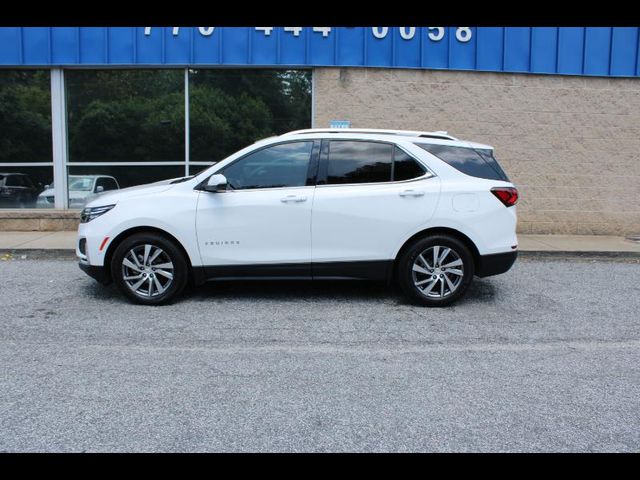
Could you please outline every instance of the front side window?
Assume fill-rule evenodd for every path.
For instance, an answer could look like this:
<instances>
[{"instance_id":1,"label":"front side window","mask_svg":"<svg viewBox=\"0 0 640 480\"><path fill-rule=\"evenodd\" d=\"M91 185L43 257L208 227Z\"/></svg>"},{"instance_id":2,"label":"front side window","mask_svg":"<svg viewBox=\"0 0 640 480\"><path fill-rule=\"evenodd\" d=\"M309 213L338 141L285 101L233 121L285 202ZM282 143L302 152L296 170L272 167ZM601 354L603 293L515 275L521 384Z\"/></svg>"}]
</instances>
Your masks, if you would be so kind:
<instances>
[{"instance_id":1,"label":"front side window","mask_svg":"<svg viewBox=\"0 0 640 480\"><path fill-rule=\"evenodd\" d=\"M16 187L20 187L24 186L23 180L21 176L19 175L13 175L8 177L5 183L6 186Z\"/></svg>"},{"instance_id":2,"label":"front side window","mask_svg":"<svg viewBox=\"0 0 640 480\"><path fill-rule=\"evenodd\" d=\"M115 182L112 178L104 177L100 178L99 178L96 184L96 189L97 191L98 187L102 187L104 191L113 190L118 188L116 183Z\"/></svg>"},{"instance_id":3,"label":"front side window","mask_svg":"<svg viewBox=\"0 0 640 480\"><path fill-rule=\"evenodd\" d=\"M220 172L227 178L228 185L234 190L264 188L297 187L306 185L309 163L313 146L313 141L303 141L276 145L261 149L242 158L224 169Z\"/></svg>"},{"instance_id":4,"label":"front side window","mask_svg":"<svg viewBox=\"0 0 640 480\"><path fill-rule=\"evenodd\" d=\"M391 181L393 148L392 144L358 141L342 141L336 140L329 143L329 150L327 170L327 184L336 184L373 183Z\"/></svg>"}]
</instances>

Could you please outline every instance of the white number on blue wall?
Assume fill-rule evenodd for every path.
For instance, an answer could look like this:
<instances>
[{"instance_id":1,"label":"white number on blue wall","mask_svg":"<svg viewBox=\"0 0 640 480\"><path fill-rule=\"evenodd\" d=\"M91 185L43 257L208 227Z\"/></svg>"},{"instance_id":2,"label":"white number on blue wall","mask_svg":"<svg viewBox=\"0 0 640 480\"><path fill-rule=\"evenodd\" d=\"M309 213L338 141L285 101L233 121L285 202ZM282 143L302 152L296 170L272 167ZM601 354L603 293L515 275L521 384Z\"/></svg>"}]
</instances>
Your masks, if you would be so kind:
<instances>
[{"instance_id":1,"label":"white number on blue wall","mask_svg":"<svg viewBox=\"0 0 640 480\"><path fill-rule=\"evenodd\" d=\"M471 40L473 33L470 27L456 27L455 37L458 42L465 43ZM446 29L443 27L427 27L427 35L430 40L434 42L440 41L445 37ZM404 40L410 40L414 38L416 33L416 27L398 27L400 36ZM389 32L389 27L371 27L372 35L377 39L382 39L386 38ZM312 27L313 32L322 34L323 38L329 37L333 27ZM213 34L215 27L198 27L198 32L203 36L207 37ZM292 33L294 37L299 37L304 27L284 27L284 31ZM255 30L263 32L265 36L270 36L275 27L255 27ZM180 27L171 27L173 36L178 36L180 32ZM144 27L144 36L151 36L152 27Z\"/></svg>"}]
</instances>

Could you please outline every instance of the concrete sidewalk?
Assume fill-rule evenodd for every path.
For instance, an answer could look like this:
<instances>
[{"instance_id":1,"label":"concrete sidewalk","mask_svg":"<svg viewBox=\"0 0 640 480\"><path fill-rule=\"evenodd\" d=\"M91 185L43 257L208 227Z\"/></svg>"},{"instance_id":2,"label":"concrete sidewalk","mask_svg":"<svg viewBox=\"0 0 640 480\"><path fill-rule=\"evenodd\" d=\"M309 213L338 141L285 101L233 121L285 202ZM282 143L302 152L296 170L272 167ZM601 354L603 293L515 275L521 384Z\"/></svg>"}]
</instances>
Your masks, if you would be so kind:
<instances>
[{"instance_id":1,"label":"concrete sidewalk","mask_svg":"<svg viewBox=\"0 0 640 480\"><path fill-rule=\"evenodd\" d=\"M526 235L522 234L518 236L520 252L569 252L584 253L588 252L597 253L631 253L640 255L640 242L634 242L623 237L609 236L548 235ZM75 250L76 231L62 231L60 232L0 232L0 250Z\"/></svg>"}]
</instances>

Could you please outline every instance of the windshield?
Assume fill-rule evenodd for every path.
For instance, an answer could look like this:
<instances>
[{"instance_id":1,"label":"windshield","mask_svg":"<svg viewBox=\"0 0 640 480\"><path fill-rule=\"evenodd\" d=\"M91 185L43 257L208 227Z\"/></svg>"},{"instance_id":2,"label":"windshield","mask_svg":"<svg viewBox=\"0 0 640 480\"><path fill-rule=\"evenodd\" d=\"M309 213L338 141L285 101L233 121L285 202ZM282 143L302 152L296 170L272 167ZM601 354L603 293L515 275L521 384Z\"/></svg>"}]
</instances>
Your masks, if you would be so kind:
<instances>
[{"instance_id":1,"label":"windshield","mask_svg":"<svg viewBox=\"0 0 640 480\"><path fill-rule=\"evenodd\" d=\"M71 177L69 179L69 190L76 191L91 191L92 189L94 179L91 177L79 177L75 178Z\"/></svg>"}]
</instances>

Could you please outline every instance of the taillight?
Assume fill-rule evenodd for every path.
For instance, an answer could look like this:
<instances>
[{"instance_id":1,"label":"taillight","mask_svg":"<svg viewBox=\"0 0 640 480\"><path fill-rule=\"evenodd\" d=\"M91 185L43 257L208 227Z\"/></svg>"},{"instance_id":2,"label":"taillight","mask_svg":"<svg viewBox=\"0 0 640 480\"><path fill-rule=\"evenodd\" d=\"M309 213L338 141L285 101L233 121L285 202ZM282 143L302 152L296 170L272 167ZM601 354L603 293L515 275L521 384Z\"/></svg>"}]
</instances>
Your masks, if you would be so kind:
<instances>
[{"instance_id":1,"label":"taillight","mask_svg":"<svg viewBox=\"0 0 640 480\"><path fill-rule=\"evenodd\" d=\"M490 190L506 207L514 206L517 202L518 198L518 192L516 188L512 187L495 187Z\"/></svg>"}]
</instances>

